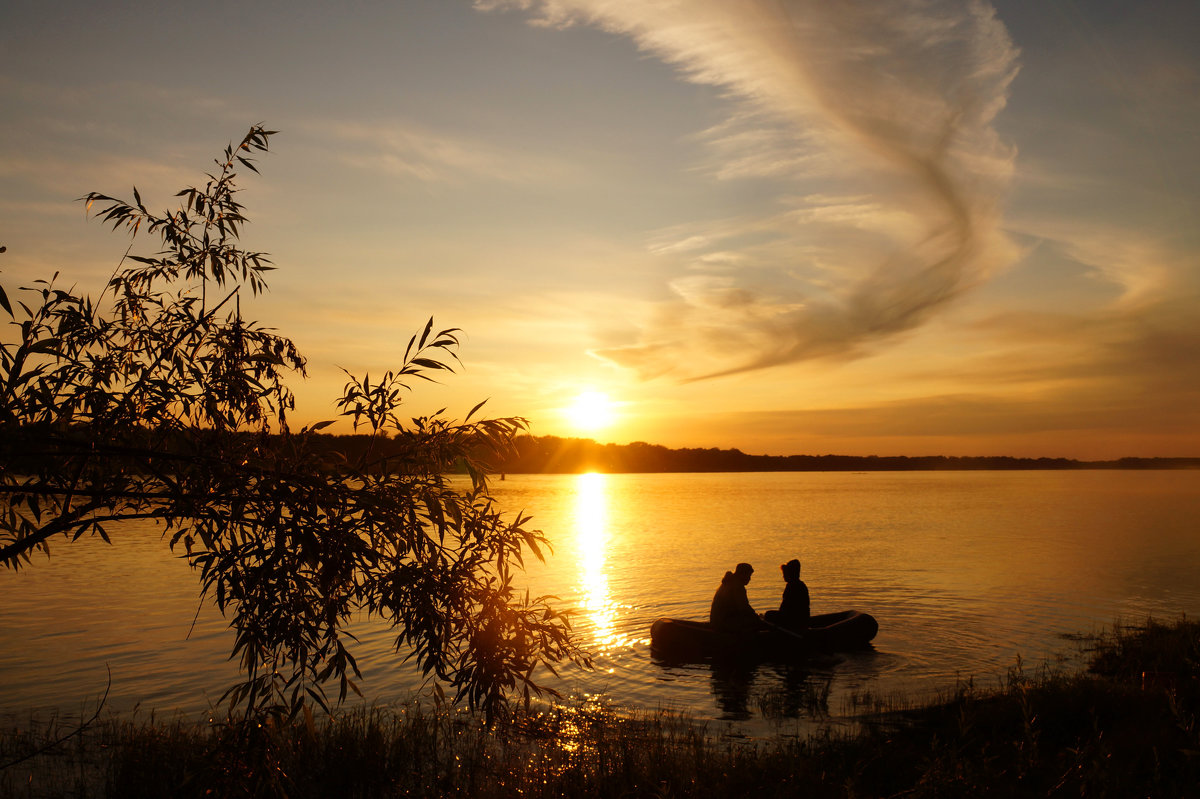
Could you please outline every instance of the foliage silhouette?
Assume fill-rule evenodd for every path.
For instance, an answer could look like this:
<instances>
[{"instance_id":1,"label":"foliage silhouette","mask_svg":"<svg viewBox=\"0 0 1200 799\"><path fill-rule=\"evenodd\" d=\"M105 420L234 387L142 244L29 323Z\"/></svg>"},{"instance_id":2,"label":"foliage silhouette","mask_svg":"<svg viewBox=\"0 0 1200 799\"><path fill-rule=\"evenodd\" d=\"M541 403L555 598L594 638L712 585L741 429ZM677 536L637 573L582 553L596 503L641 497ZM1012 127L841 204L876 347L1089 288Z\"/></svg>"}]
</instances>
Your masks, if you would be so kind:
<instances>
[{"instance_id":1,"label":"foliage silhouette","mask_svg":"<svg viewBox=\"0 0 1200 799\"><path fill-rule=\"evenodd\" d=\"M404 421L399 413L411 380L454 370L458 331L435 331L432 320L410 340L399 368L376 380L349 375L337 407L371 442L350 456L312 445L325 421L292 433L286 419L295 404L284 377L305 371L305 360L291 340L241 316L241 293L263 291L271 265L265 254L241 249L239 235L247 220L236 197L239 168L258 172L251 155L266 151L273 132L256 124L239 143L228 145L202 188L184 188L177 209L153 214L134 188L132 203L94 192L82 197L91 213L114 228L159 238L162 250L150 256L126 254L97 300L42 280L12 296L0 288L0 305L13 320L0 350L0 561L15 571L57 538L108 537L121 521L154 520L199 573L202 593L229 618L244 679L225 694L231 711L294 717L311 703L330 708L329 685L341 703L360 677L345 624L363 612L394 627L397 651L489 718L507 710L514 696L543 693L534 671L564 660L587 665L587 657L573 644L567 614L513 587L527 550L540 559L549 542L523 515L503 516L488 494L487 460L503 453L526 423L522 418L474 419L478 405L460 423L437 414ZM444 476L455 469L468 472L469 481Z\"/></svg>"}]
</instances>

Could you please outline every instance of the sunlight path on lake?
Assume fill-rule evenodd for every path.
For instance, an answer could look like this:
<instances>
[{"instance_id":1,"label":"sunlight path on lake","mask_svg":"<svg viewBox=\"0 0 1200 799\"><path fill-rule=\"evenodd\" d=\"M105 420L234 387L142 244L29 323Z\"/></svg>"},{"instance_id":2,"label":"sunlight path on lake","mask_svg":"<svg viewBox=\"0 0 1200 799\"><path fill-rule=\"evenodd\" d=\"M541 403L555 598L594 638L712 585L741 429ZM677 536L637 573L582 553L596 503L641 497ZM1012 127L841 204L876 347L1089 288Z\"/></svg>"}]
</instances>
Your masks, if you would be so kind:
<instances>
[{"instance_id":1,"label":"sunlight path on lake","mask_svg":"<svg viewBox=\"0 0 1200 799\"><path fill-rule=\"evenodd\" d=\"M615 625L617 606L611 596L606 565L609 542L607 476L598 473L579 474L575 483L575 529L580 588L586 619L591 626L594 639L589 645L598 653L607 653L618 647L626 646L630 643L617 634Z\"/></svg>"}]
</instances>

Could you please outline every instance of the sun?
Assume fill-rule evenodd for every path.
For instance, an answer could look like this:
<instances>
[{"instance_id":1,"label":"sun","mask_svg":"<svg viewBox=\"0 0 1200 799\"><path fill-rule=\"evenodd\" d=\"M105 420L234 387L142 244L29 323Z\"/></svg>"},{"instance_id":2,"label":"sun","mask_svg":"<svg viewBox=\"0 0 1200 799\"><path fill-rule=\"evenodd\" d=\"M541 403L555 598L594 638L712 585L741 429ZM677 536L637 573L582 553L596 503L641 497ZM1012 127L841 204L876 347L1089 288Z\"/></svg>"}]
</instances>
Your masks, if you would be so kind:
<instances>
[{"instance_id":1,"label":"sun","mask_svg":"<svg viewBox=\"0 0 1200 799\"><path fill-rule=\"evenodd\" d=\"M586 390L577 395L571 404L564 411L566 418L573 427L582 431L596 431L610 426L616 418L615 405L611 399L604 393L590 390Z\"/></svg>"}]
</instances>

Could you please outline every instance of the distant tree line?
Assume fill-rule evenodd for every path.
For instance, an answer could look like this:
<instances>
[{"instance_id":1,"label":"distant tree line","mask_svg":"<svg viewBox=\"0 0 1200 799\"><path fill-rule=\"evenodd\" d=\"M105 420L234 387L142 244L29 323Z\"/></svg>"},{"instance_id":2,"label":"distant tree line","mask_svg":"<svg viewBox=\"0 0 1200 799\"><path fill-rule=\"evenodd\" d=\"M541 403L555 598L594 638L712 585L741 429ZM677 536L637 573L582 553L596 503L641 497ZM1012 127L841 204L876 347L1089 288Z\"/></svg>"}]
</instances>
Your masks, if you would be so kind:
<instances>
[{"instance_id":1,"label":"distant tree line","mask_svg":"<svg viewBox=\"0 0 1200 799\"><path fill-rule=\"evenodd\" d=\"M738 449L696 448L673 449L644 442L635 442L627 445L601 444L589 439L519 435L512 450L491 467L496 471L507 473L574 473L592 471L615 473L686 472L865 471L1088 469L1106 468L1129 469L1200 468L1200 458L1124 458L1112 461L1082 461L1065 458L1023 458L1007 456L893 456L797 455L781 456L748 454Z\"/></svg>"},{"instance_id":2,"label":"distant tree line","mask_svg":"<svg viewBox=\"0 0 1200 799\"><path fill-rule=\"evenodd\" d=\"M482 452L478 454L492 472L515 474L543 474L596 472L617 473L843 471L1017 470L1126 469L1200 469L1200 458L1125 458L1103 461L1086 461L1064 458L1025 458L1009 456L941 456L759 455L747 454L739 449L695 448L673 449L643 442L620 445L586 439L518 434L511 448L502 453ZM420 443L401 431L382 441L369 435L311 434L310 450L335 471L339 463L358 462L366 452L373 451L382 464L404 463Z\"/></svg>"},{"instance_id":3,"label":"distant tree line","mask_svg":"<svg viewBox=\"0 0 1200 799\"><path fill-rule=\"evenodd\" d=\"M1158 469L1200 469L1200 457L1125 458L1101 461L1085 461L1067 458L995 456L950 456L752 455L738 449L698 448L673 449L643 442L620 445L585 439L521 434L515 437L512 448L500 453L482 449L471 459L485 465L490 472L505 474L567 474L591 472L634 473L846 471ZM342 471L346 464L358 464L373 456L375 469L401 470L427 442L418 434L402 430L382 439L376 435L308 433L307 445L313 465L330 472ZM40 438L45 455L55 452L40 431L15 432L0 444L0 451L22 451L27 462L35 458L31 440ZM178 441L162 444L164 451L183 455L217 436L211 431L198 430L174 435ZM270 442L276 435L246 432L229 434L242 437L246 446L279 446ZM445 462L450 472L467 472L465 457Z\"/></svg>"}]
</instances>

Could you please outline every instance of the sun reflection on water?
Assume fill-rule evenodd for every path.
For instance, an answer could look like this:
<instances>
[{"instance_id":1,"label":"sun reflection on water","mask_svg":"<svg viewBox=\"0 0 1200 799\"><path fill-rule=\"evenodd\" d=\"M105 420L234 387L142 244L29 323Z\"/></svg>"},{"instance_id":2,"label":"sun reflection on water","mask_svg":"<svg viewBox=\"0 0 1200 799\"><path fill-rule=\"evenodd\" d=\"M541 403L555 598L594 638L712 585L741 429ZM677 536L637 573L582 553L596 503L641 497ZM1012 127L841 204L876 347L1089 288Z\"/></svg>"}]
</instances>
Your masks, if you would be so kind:
<instances>
[{"instance_id":1,"label":"sun reflection on water","mask_svg":"<svg viewBox=\"0 0 1200 799\"><path fill-rule=\"evenodd\" d=\"M609 537L607 475L598 473L580 474L576 480L575 503L575 526L580 592L583 598L583 609L586 615L585 622L594 638L590 646L598 653L606 653L631 643L616 630L618 604L612 599L608 580L607 557L610 544Z\"/></svg>"}]
</instances>

